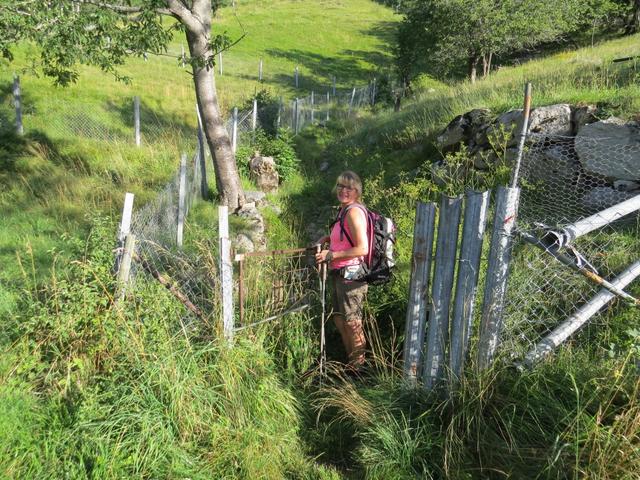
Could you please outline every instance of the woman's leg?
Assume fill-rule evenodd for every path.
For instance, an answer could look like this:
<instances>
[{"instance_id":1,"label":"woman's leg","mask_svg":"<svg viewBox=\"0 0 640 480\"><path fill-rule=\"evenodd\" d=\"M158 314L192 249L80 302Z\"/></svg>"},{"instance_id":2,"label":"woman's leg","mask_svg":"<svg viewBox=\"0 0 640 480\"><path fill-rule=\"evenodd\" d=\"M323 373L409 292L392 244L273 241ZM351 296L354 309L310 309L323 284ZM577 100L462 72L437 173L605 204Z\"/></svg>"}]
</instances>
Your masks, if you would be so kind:
<instances>
[{"instance_id":1,"label":"woman's leg","mask_svg":"<svg viewBox=\"0 0 640 480\"><path fill-rule=\"evenodd\" d=\"M335 316L336 321L336 325L341 334L349 364L356 366L361 365L364 361L366 342L363 327L363 308L368 286L366 283L349 281L337 278L336 281L336 291L339 302L337 310L341 314Z\"/></svg>"}]
</instances>

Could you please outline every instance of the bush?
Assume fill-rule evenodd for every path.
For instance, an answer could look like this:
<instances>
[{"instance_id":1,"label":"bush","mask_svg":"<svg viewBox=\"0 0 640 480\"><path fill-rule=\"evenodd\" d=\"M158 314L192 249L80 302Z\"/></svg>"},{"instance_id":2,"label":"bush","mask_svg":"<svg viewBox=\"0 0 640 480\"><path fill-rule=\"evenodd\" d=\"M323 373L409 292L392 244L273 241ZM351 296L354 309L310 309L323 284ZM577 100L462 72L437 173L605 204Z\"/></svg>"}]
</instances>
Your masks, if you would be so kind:
<instances>
[{"instance_id":1,"label":"bush","mask_svg":"<svg viewBox=\"0 0 640 480\"><path fill-rule=\"evenodd\" d=\"M273 157L275 161L277 170L280 177L281 181L285 181L299 171L299 167L300 161L297 156L293 144L293 138L291 133L287 130L280 130L277 136L270 135L262 129L257 129L250 143L242 145L238 148L236 157L238 164L238 168L241 174L248 178L249 174L248 162L255 151L259 151L262 155Z\"/></svg>"}]
</instances>

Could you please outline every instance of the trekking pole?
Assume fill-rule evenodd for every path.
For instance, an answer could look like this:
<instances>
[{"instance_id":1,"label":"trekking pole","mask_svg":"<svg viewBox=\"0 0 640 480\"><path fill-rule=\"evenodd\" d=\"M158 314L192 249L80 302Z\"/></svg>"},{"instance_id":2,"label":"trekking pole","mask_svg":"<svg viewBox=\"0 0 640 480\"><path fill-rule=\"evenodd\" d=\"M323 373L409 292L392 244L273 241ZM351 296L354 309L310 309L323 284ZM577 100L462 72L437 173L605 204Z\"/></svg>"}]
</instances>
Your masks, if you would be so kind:
<instances>
[{"instance_id":1,"label":"trekking pole","mask_svg":"<svg viewBox=\"0 0 640 480\"><path fill-rule=\"evenodd\" d=\"M325 261L319 265L319 280L320 286L321 308L321 317L320 340L320 374L324 375L326 359L325 325L326 305L326 291L327 269L327 263ZM316 252L319 253L322 247L319 243L316 247Z\"/></svg>"}]
</instances>

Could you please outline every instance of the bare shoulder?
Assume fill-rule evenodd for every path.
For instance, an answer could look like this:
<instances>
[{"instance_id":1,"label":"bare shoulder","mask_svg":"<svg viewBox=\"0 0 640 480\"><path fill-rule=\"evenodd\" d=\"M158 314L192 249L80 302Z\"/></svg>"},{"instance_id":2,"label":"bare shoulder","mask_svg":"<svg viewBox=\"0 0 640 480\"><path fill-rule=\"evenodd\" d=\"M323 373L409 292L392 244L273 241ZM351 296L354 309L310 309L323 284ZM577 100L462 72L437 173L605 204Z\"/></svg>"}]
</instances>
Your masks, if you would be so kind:
<instances>
[{"instance_id":1,"label":"bare shoulder","mask_svg":"<svg viewBox=\"0 0 640 480\"><path fill-rule=\"evenodd\" d=\"M361 208L357 206L353 206L347 209L346 218L354 222L362 222L366 221L366 215L363 207Z\"/></svg>"}]
</instances>

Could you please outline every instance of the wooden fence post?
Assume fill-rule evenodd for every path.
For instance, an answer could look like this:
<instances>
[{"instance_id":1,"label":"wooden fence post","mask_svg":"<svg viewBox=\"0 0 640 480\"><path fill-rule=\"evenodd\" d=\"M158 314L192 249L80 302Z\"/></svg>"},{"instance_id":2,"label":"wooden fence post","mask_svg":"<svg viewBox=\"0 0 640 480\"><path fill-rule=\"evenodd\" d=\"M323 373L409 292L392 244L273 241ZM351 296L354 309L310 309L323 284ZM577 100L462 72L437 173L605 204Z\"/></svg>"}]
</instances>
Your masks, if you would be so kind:
<instances>
[{"instance_id":1,"label":"wooden fence post","mask_svg":"<svg viewBox=\"0 0 640 480\"><path fill-rule=\"evenodd\" d=\"M299 99L297 98L295 99L294 118L294 134L298 135L299 131Z\"/></svg>"},{"instance_id":2,"label":"wooden fence post","mask_svg":"<svg viewBox=\"0 0 640 480\"><path fill-rule=\"evenodd\" d=\"M373 79L371 97L371 105L374 106L375 106L376 93L376 78L374 77Z\"/></svg>"},{"instance_id":3,"label":"wooden fence post","mask_svg":"<svg viewBox=\"0 0 640 480\"><path fill-rule=\"evenodd\" d=\"M294 72L295 83L295 87L298 88L299 86L299 71L298 66L296 66Z\"/></svg>"},{"instance_id":4,"label":"wooden fence post","mask_svg":"<svg viewBox=\"0 0 640 480\"><path fill-rule=\"evenodd\" d=\"M418 201L415 220L409 298L406 317L406 322L404 352L404 378L413 384L419 377L423 353L427 311L429 304L429 285L434 234L436 207L434 203L426 204Z\"/></svg>"},{"instance_id":5,"label":"wooden fence post","mask_svg":"<svg viewBox=\"0 0 640 480\"><path fill-rule=\"evenodd\" d=\"M233 308L233 288L232 269L229 234L228 215L228 206L218 206L219 236L219 269L221 281L222 309L223 325L224 337L228 342L232 342L234 331Z\"/></svg>"},{"instance_id":6,"label":"wooden fence post","mask_svg":"<svg viewBox=\"0 0 640 480\"><path fill-rule=\"evenodd\" d=\"M122 301L125 296L130 277L131 265L135 247L135 235L130 233L126 237L126 238L117 277L118 283L118 293L116 297L116 301Z\"/></svg>"},{"instance_id":7,"label":"wooden fence post","mask_svg":"<svg viewBox=\"0 0 640 480\"><path fill-rule=\"evenodd\" d=\"M219 52L218 55L219 73L220 76L222 76L223 72L223 61L222 52Z\"/></svg>"},{"instance_id":8,"label":"wooden fence post","mask_svg":"<svg viewBox=\"0 0 640 480\"><path fill-rule=\"evenodd\" d=\"M177 226L176 243L179 248L182 248L183 244L184 224L186 213L186 181L187 159L187 154L183 153L181 156L181 161L179 175L179 187L178 210Z\"/></svg>"},{"instance_id":9,"label":"wooden fence post","mask_svg":"<svg viewBox=\"0 0 640 480\"><path fill-rule=\"evenodd\" d=\"M186 62L186 58L184 45L181 45L181 58L180 56L181 66L183 68L185 68Z\"/></svg>"},{"instance_id":10,"label":"wooden fence post","mask_svg":"<svg viewBox=\"0 0 640 480\"><path fill-rule=\"evenodd\" d=\"M311 110L310 114L311 118L311 124L315 123L314 122L314 106L315 100L314 95L314 91L312 91L311 94L310 104Z\"/></svg>"},{"instance_id":11,"label":"wooden fence post","mask_svg":"<svg viewBox=\"0 0 640 480\"><path fill-rule=\"evenodd\" d=\"M114 272L119 272L121 260L122 259L124 243L126 238L130 233L132 214L134 199L134 194L126 192L125 197L121 221L117 236L117 246L114 265Z\"/></svg>"},{"instance_id":12,"label":"wooden fence post","mask_svg":"<svg viewBox=\"0 0 640 480\"><path fill-rule=\"evenodd\" d=\"M264 60L260 59L259 64L259 81L262 82L263 78L263 61Z\"/></svg>"},{"instance_id":13,"label":"wooden fence post","mask_svg":"<svg viewBox=\"0 0 640 480\"><path fill-rule=\"evenodd\" d=\"M138 148L141 144L141 138L140 127L141 129L140 120L140 96L134 96L134 125L135 143Z\"/></svg>"},{"instance_id":14,"label":"wooden fence post","mask_svg":"<svg viewBox=\"0 0 640 480\"><path fill-rule=\"evenodd\" d=\"M14 74L13 90L14 104L16 115L16 133L21 136L24 134L24 130L22 118L21 90L20 81L19 76Z\"/></svg>"}]
</instances>

